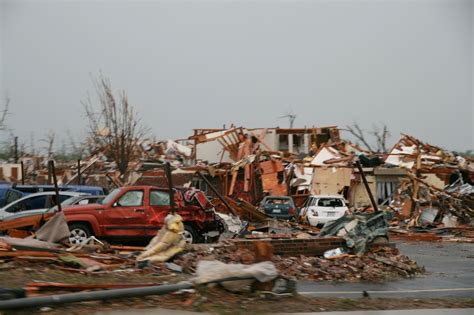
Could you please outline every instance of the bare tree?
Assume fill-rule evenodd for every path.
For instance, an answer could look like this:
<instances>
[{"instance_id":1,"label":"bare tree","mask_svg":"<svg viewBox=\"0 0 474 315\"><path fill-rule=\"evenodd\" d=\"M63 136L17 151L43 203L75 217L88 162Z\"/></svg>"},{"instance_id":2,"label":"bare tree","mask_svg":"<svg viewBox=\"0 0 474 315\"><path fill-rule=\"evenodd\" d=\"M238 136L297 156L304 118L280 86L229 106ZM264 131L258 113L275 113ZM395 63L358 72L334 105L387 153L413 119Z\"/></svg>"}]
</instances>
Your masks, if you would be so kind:
<instances>
[{"instance_id":1,"label":"bare tree","mask_svg":"<svg viewBox=\"0 0 474 315\"><path fill-rule=\"evenodd\" d=\"M376 150L370 145L370 141L366 135L366 131L361 128L356 122L352 125L348 125L345 129L340 129L347 131L351 134L370 151L375 152L387 152L387 141L390 134L386 125L384 124L381 128L374 124L372 130L367 133L375 137Z\"/></svg>"},{"instance_id":2,"label":"bare tree","mask_svg":"<svg viewBox=\"0 0 474 315\"><path fill-rule=\"evenodd\" d=\"M77 141L76 139L68 129L67 134L69 140L69 144L71 155L75 159L82 159L87 153L87 143L85 142Z\"/></svg>"},{"instance_id":3,"label":"bare tree","mask_svg":"<svg viewBox=\"0 0 474 315\"><path fill-rule=\"evenodd\" d=\"M54 151L54 144L56 136L56 135L54 131L50 130L47 134L45 139L42 139L41 141L46 143L46 147L45 147L47 154L47 160L49 160L53 159Z\"/></svg>"},{"instance_id":4,"label":"bare tree","mask_svg":"<svg viewBox=\"0 0 474 315\"><path fill-rule=\"evenodd\" d=\"M352 126L348 125L345 130L346 130L350 133L359 141L370 151L374 151L366 139L365 133L356 122Z\"/></svg>"},{"instance_id":5,"label":"bare tree","mask_svg":"<svg viewBox=\"0 0 474 315\"><path fill-rule=\"evenodd\" d=\"M35 156L36 155L35 144L35 137L33 132L31 132L30 135L30 152L31 156Z\"/></svg>"},{"instance_id":6,"label":"bare tree","mask_svg":"<svg viewBox=\"0 0 474 315\"><path fill-rule=\"evenodd\" d=\"M83 103L89 127L89 132L90 138L96 149L105 148L108 156L113 159L116 164L122 177L127 171L129 162L133 157L134 147L138 140L142 139L148 130L142 123L135 111L133 106L130 105L126 94L123 90L118 92L118 97L114 96L110 81L100 73L99 79L94 80L99 104L95 105L89 96Z\"/></svg>"},{"instance_id":7,"label":"bare tree","mask_svg":"<svg viewBox=\"0 0 474 315\"><path fill-rule=\"evenodd\" d=\"M390 135L390 133L386 125L384 125L380 128L374 124L373 129L370 133L376 138L377 150L379 152L384 152L384 153L388 151L387 146L387 140Z\"/></svg>"},{"instance_id":8,"label":"bare tree","mask_svg":"<svg viewBox=\"0 0 474 315\"><path fill-rule=\"evenodd\" d=\"M6 117L7 117L10 103L10 98L8 97L5 98L5 103L3 108L4 109L0 111L0 130L4 131L7 130L6 123L5 125Z\"/></svg>"}]
</instances>

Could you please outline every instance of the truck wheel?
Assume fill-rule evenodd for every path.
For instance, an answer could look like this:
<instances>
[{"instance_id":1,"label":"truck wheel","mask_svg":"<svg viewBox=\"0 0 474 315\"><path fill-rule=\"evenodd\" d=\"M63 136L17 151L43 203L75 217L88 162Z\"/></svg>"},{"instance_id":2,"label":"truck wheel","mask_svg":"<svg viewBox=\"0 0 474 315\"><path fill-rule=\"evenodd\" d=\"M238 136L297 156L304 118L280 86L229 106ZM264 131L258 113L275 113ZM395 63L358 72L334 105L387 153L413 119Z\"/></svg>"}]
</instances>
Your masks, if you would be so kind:
<instances>
[{"instance_id":1,"label":"truck wheel","mask_svg":"<svg viewBox=\"0 0 474 315\"><path fill-rule=\"evenodd\" d=\"M89 238L92 234L89 227L85 224L81 223L73 223L69 225L70 235L69 240L70 244L74 245L76 244L80 244Z\"/></svg>"},{"instance_id":2,"label":"truck wheel","mask_svg":"<svg viewBox=\"0 0 474 315\"><path fill-rule=\"evenodd\" d=\"M188 244L197 243L198 239L197 233L195 229L191 225L185 224L184 223L184 228L183 237L186 241Z\"/></svg>"}]
</instances>

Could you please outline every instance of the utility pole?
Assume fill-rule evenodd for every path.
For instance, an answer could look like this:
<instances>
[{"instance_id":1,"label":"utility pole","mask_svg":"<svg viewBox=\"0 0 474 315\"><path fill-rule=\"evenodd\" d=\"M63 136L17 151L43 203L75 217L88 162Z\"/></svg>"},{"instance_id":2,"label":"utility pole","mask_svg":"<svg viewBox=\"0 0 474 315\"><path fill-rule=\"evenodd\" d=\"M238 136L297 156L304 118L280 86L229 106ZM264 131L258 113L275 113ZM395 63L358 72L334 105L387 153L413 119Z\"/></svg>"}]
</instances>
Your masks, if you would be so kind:
<instances>
[{"instance_id":1,"label":"utility pole","mask_svg":"<svg viewBox=\"0 0 474 315\"><path fill-rule=\"evenodd\" d=\"M56 204L58 208L58 211L61 212L62 210L61 204L59 196L59 191L56 174L55 169L54 161L52 160L50 160L48 164L51 171L54 185L55 194L56 200Z\"/></svg>"},{"instance_id":2,"label":"utility pole","mask_svg":"<svg viewBox=\"0 0 474 315\"><path fill-rule=\"evenodd\" d=\"M172 172L171 167L169 162L166 162L164 165L165 172L167 179L168 183L168 187L170 198L170 202L171 214L176 214L176 206L174 198L174 189L172 179Z\"/></svg>"},{"instance_id":3,"label":"utility pole","mask_svg":"<svg viewBox=\"0 0 474 315\"><path fill-rule=\"evenodd\" d=\"M373 208L374 210L374 212L379 212L378 206L372 193L369 185L364 172L362 166L358 160L355 163L363 182L365 188L367 192Z\"/></svg>"},{"instance_id":4,"label":"utility pole","mask_svg":"<svg viewBox=\"0 0 474 315\"><path fill-rule=\"evenodd\" d=\"M17 163L18 163L19 158L18 155L18 138L16 135L14 138L14 162Z\"/></svg>"},{"instance_id":5,"label":"utility pole","mask_svg":"<svg viewBox=\"0 0 474 315\"><path fill-rule=\"evenodd\" d=\"M77 166L78 176L77 174L78 180L78 185L82 185L81 169L81 161L79 158L77 161Z\"/></svg>"},{"instance_id":6,"label":"utility pole","mask_svg":"<svg viewBox=\"0 0 474 315\"><path fill-rule=\"evenodd\" d=\"M24 163L25 162L21 161L21 181L23 186L25 183L25 176Z\"/></svg>"}]
</instances>

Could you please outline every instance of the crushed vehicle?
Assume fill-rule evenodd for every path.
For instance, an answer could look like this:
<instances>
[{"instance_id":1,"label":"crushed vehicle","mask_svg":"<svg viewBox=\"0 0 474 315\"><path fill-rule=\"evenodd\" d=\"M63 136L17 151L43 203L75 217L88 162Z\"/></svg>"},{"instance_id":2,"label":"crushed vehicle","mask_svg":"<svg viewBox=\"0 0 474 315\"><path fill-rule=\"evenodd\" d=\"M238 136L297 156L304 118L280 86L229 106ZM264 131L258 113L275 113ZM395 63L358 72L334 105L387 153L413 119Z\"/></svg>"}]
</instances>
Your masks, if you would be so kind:
<instances>
[{"instance_id":1,"label":"crushed vehicle","mask_svg":"<svg viewBox=\"0 0 474 315\"><path fill-rule=\"evenodd\" d=\"M296 220L298 216L298 210L292 198L287 196L265 196L260 203L260 210L266 214L271 217L282 219L291 220Z\"/></svg>"},{"instance_id":2,"label":"crushed vehicle","mask_svg":"<svg viewBox=\"0 0 474 315\"><path fill-rule=\"evenodd\" d=\"M323 225L328 222L336 220L345 215L349 210L343 197L338 195L310 195L301 209L300 214L300 220L305 223L308 223L313 226Z\"/></svg>"},{"instance_id":3,"label":"crushed vehicle","mask_svg":"<svg viewBox=\"0 0 474 315\"><path fill-rule=\"evenodd\" d=\"M0 220L10 220L31 215L42 214L47 212L52 207L56 206L56 197L55 192L42 192L30 194L11 203L0 209ZM84 195L83 193L64 191L59 191L59 197L61 204L71 198L80 196Z\"/></svg>"},{"instance_id":4,"label":"crushed vehicle","mask_svg":"<svg viewBox=\"0 0 474 315\"><path fill-rule=\"evenodd\" d=\"M389 222L393 217L393 212L379 211L374 213L357 213L345 215L332 222L325 224L320 233L319 236L336 236L344 238L346 241L347 247L353 250L357 254L361 254L367 251L368 245L373 244L388 243L388 238Z\"/></svg>"},{"instance_id":5,"label":"crushed vehicle","mask_svg":"<svg viewBox=\"0 0 474 315\"><path fill-rule=\"evenodd\" d=\"M63 211L71 233L70 240L72 244L80 243L92 236L105 239L134 240L149 240L154 237L163 225L166 217L171 211L169 190L152 186L125 186L114 190L100 203L64 207ZM183 237L190 243L202 242L205 234L218 236L224 229L221 221L217 215L213 206L201 191L194 189L175 189L174 196L176 211L183 219L184 229Z\"/></svg>"}]
</instances>

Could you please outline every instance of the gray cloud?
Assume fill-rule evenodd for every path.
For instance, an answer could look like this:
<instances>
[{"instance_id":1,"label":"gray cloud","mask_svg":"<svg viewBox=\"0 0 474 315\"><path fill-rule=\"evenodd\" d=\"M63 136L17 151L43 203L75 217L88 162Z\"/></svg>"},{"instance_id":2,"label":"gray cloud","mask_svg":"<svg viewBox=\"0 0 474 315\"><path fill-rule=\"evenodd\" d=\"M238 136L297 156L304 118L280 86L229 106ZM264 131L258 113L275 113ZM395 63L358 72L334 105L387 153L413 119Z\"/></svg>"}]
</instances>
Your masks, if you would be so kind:
<instances>
[{"instance_id":1,"label":"gray cloud","mask_svg":"<svg viewBox=\"0 0 474 315\"><path fill-rule=\"evenodd\" d=\"M0 44L1 72L0 86L12 98L12 114L8 123L21 138L28 138L32 131L40 137L50 129L63 133L68 129L79 134L85 127L80 101L93 89L89 73L97 74L101 70L110 78L114 87L127 89L129 97L157 138L179 138L191 134L191 128L216 127L232 123L249 127L289 125L285 119L277 119L290 108L297 114L296 126L345 125L355 121L369 129L376 122L387 122L395 141L401 131L449 149L470 149L474 147L473 57L474 1L451 0L415 1L82 1L15 1L3 0L1 4Z\"/></svg>"}]
</instances>

